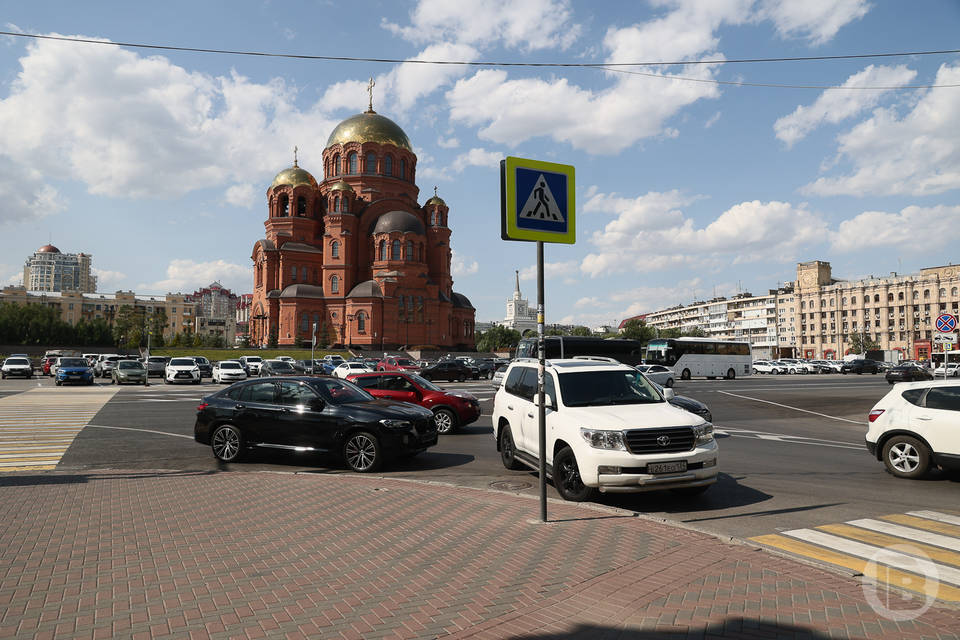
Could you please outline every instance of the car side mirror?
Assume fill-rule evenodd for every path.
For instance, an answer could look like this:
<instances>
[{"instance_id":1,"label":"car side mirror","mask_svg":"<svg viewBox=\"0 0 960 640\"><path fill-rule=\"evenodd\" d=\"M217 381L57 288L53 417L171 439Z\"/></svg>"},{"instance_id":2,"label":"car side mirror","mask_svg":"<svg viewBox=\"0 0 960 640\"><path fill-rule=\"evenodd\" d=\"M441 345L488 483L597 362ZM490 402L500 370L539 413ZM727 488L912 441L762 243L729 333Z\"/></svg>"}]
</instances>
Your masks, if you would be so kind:
<instances>
[{"instance_id":1,"label":"car side mirror","mask_svg":"<svg viewBox=\"0 0 960 640\"><path fill-rule=\"evenodd\" d=\"M544 406L547 408L554 409L555 411L556 407L553 399L550 394L544 393ZM539 394L535 393L533 398L533 402L535 406L539 406Z\"/></svg>"},{"instance_id":2,"label":"car side mirror","mask_svg":"<svg viewBox=\"0 0 960 640\"><path fill-rule=\"evenodd\" d=\"M664 388L663 393L664 399L667 401L674 399L676 395L672 388Z\"/></svg>"}]
</instances>

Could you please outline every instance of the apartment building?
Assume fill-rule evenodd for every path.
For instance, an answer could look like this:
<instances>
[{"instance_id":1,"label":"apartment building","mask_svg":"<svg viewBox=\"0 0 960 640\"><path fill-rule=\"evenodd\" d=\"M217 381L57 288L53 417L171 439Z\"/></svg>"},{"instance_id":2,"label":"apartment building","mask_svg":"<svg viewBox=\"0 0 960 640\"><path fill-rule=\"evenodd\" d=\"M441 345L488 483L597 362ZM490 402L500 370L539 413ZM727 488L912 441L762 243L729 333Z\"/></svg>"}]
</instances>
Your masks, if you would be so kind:
<instances>
[{"instance_id":1,"label":"apartment building","mask_svg":"<svg viewBox=\"0 0 960 640\"><path fill-rule=\"evenodd\" d=\"M84 253L72 254L64 254L55 246L48 244L40 248L26 260L23 271L23 286L29 290L54 292L74 290L91 293L96 292L97 278L92 273L92 256Z\"/></svg>"}]
</instances>

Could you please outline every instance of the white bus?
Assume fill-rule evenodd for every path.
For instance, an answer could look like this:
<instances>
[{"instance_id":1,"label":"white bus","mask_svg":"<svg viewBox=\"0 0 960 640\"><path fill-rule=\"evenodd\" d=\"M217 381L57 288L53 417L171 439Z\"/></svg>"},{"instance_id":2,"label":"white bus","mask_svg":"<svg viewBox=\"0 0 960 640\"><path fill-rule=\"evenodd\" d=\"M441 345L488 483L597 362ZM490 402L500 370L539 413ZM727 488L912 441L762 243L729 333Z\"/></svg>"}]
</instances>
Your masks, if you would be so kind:
<instances>
[{"instance_id":1,"label":"white bus","mask_svg":"<svg viewBox=\"0 0 960 640\"><path fill-rule=\"evenodd\" d=\"M648 343L644 360L645 364L657 364L671 368L676 376L685 381L695 376L711 379L719 377L733 379L739 376L749 376L752 372L752 357L749 342L743 342L702 338L686 337L682 338L654 339Z\"/></svg>"}]
</instances>

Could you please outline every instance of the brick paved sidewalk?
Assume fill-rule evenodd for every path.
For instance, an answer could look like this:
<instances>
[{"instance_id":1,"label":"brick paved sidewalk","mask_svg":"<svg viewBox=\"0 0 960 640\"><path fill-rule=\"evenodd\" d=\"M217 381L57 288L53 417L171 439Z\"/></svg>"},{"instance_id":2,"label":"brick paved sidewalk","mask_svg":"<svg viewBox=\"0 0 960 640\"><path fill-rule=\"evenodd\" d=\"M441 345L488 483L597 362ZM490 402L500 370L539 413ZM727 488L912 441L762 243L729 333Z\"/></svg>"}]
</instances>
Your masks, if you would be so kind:
<instances>
[{"instance_id":1,"label":"brick paved sidewalk","mask_svg":"<svg viewBox=\"0 0 960 640\"><path fill-rule=\"evenodd\" d=\"M960 610L935 606L914 621L893 622L871 609L857 580L742 545L730 544L699 533L607 510L552 502L548 524L537 522L537 501L505 493L351 475L159 472L0 475L0 637L288 638L551 638L824 637L960 638Z\"/></svg>"}]
</instances>

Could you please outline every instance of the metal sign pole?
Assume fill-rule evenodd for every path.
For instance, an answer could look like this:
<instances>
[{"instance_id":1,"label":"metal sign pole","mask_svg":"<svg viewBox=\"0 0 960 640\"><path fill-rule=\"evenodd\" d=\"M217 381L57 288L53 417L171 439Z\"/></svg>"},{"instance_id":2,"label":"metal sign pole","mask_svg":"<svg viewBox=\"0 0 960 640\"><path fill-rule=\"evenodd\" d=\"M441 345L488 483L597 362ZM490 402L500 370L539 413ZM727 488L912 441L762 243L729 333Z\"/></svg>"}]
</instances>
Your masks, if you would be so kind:
<instances>
[{"instance_id":1,"label":"metal sign pole","mask_svg":"<svg viewBox=\"0 0 960 640\"><path fill-rule=\"evenodd\" d=\"M538 383L537 387L538 401L539 474L540 516L541 522L547 522L546 481L546 463L545 459L546 447L546 416L544 383L545 377L544 306L544 245L543 241L537 241L537 316L538 348Z\"/></svg>"}]
</instances>

